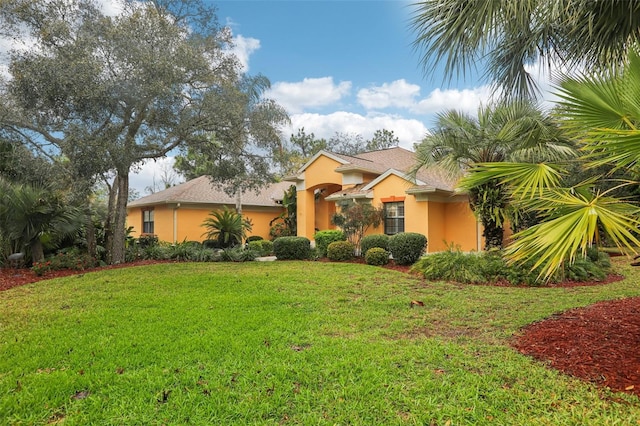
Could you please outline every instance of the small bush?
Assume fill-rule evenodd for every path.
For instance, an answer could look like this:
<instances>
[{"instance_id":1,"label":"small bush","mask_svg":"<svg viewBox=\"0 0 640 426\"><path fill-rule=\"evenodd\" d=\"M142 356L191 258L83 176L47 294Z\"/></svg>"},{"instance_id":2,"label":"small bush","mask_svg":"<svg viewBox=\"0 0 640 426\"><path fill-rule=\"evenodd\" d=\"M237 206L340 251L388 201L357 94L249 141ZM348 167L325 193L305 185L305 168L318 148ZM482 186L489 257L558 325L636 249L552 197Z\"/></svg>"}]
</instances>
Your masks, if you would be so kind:
<instances>
[{"instance_id":1,"label":"small bush","mask_svg":"<svg viewBox=\"0 0 640 426\"><path fill-rule=\"evenodd\" d=\"M375 235L370 235L363 237L360 243L361 253L365 255L369 249L374 248L381 248L388 252L389 248L389 236L385 234L377 234Z\"/></svg>"},{"instance_id":2,"label":"small bush","mask_svg":"<svg viewBox=\"0 0 640 426\"><path fill-rule=\"evenodd\" d=\"M250 249L246 249L241 246L237 246L232 248L225 248L221 253L221 261L241 262L252 261L259 255L256 251Z\"/></svg>"},{"instance_id":3,"label":"small bush","mask_svg":"<svg viewBox=\"0 0 640 426\"><path fill-rule=\"evenodd\" d=\"M336 261L344 261L353 259L355 256L355 248L354 244L348 241L334 241L328 245L327 250L327 256L329 260Z\"/></svg>"},{"instance_id":4,"label":"small bush","mask_svg":"<svg viewBox=\"0 0 640 426\"><path fill-rule=\"evenodd\" d=\"M249 243L253 241L258 241L263 240L263 237L257 235L253 235L246 238L246 242Z\"/></svg>"},{"instance_id":5,"label":"small bush","mask_svg":"<svg viewBox=\"0 0 640 426\"><path fill-rule=\"evenodd\" d=\"M288 237L278 237L273 243L273 250L276 257L281 260L290 260L294 259L301 260L308 259L311 251L310 242L309 238L303 237L286 236Z\"/></svg>"},{"instance_id":6,"label":"small bush","mask_svg":"<svg viewBox=\"0 0 640 426\"><path fill-rule=\"evenodd\" d=\"M142 234L137 240L137 242L138 246L144 249L145 248L158 245L159 241L157 236L152 234Z\"/></svg>"},{"instance_id":7,"label":"small bush","mask_svg":"<svg viewBox=\"0 0 640 426\"><path fill-rule=\"evenodd\" d=\"M483 273L480 263L480 254L468 254L464 253L459 250L450 250L448 251L435 253L426 255L413 264L412 270L422 273L426 279L434 281L451 281L463 283L479 283L486 282L486 278Z\"/></svg>"},{"instance_id":8,"label":"small bush","mask_svg":"<svg viewBox=\"0 0 640 426\"><path fill-rule=\"evenodd\" d=\"M340 241L345 241L346 237L343 231L339 230L323 230L315 233L314 238L320 257L327 257L327 249L329 245L333 242Z\"/></svg>"},{"instance_id":9,"label":"small bush","mask_svg":"<svg viewBox=\"0 0 640 426\"><path fill-rule=\"evenodd\" d=\"M263 240L256 240L250 241L247 245L249 249L254 251L260 255L258 256L270 256L273 252L273 243L272 241L261 239Z\"/></svg>"},{"instance_id":10,"label":"small bush","mask_svg":"<svg viewBox=\"0 0 640 426\"><path fill-rule=\"evenodd\" d=\"M82 253L76 250L72 250L65 252L61 252L40 262L35 262L32 266L32 270L36 275L40 276L50 271L63 270L74 270L79 271L94 267L97 265L97 261L86 253Z\"/></svg>"},{"instance_id":11,"label":"small bush","mask_svg":"<svg viewBox=\"0 0 640 426\"><path fill-rule=\"evenodd\" d=\"M202 242L203 247L209 249L221 249L220 242L216 239L207 239Z\"/></svg>"},{"instance_id":12,"label":"small bush","mask_svg":"<svg viewBox=\"0 0 640 426\"><path fill-rule=\"evenodd\" d=\"M380 266L385 265L389 262L389 252L383 248L379 247L372 247L366 251L365 256L365 262L370 265L376 266Z\"/></svg>"},{"instance_id":13,"label":"small bush","mask_svg":"<svg viewBox=\"0 0 640 426\"><path fill-rule=\"evenodd\" d=\"M393 235L389 239L389 249L396 264L401 265L410 265L416 262L422 255L427 245L427 240L425 236L418 233L405 232Z\"/></svg>"}]
</instances>

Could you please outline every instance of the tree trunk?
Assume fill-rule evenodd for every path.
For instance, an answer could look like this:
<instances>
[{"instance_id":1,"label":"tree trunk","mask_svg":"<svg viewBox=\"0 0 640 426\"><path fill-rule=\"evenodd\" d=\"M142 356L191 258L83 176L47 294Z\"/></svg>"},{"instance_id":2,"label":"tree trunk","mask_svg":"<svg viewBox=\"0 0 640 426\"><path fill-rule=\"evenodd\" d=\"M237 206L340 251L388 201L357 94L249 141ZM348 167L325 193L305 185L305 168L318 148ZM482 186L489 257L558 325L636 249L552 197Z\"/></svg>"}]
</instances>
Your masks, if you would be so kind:
<instances>
[{"instance_id":1,"label":"tree trunk","mask_svg":"<svg viewBox=\"0 0 640 426\"><path fill-rule=\"evenodd\" d=\"M37 238L31 241L30 246L31 250L32 260L33 263L43 261L44 259L44 252L43 245L39 237L37 237Z\"/></svg>"},{"instance_id":2,"label":"tree trunk","mask_svg":"<svg viewBox=\"0 0 640 426\"><path fill-rule=\"evenodd\" d=\"M111 263L114 264L125 263L125 246L126 234L125 230L126 224L126 211L128 199L129 185L129 181L128 170L122 172L118 170L117 189L117 196L116 201L113 233L113 237Z\"/></svg>"},{"instance_id":3,"label":"tree trunk","mask_svg":"<svg viewBox=\"0 0 640 426\"><path fill-rule=\"evenodd\" d=\"M109 195L107 211L107 216L105 222L105 242L107 254L107 258L106 260L108 264L112 264L113 242L114 218L115 214L116 202L118 183L118 176L116 176L112 185L111 186L107 185L109 189Z\"/></svg>"},{"instance_id":4,"label":"tree trunk","mask_svg":"<svg viewBox=\"0 0 640 426\"><path fill-rule=\"evenodd\" d=\"M89 208L86 215L86 238L88 254L93 258L97 259L97 250L96 231L94 223L90 208Z\"/></svg>"}]
</instances>

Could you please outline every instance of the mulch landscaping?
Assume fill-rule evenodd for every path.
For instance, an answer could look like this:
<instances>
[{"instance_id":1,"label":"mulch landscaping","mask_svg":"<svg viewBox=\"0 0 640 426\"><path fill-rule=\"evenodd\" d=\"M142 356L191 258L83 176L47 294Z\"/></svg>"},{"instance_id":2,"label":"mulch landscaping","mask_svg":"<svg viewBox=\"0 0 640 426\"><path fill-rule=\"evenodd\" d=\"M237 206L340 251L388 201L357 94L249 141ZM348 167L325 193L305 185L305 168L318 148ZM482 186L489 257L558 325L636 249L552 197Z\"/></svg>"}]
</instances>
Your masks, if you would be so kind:
<instances>
[{"instance_id":1,"label":"mulch landscaping","mask_svg":"<svg viewBox=\"0 0 640 426\"><path fill-rule=\"evenodd\" d=\"M526 327L513 339L512 344L522 354L535 358L564 373L601 386L606 386L612 390L634 394L640 397L640 353L637 349L640 345L640 297L601 302L584 308L573 309L532 324ZM103 267L82 271L63 270L48 272L41 277L37 276L29 269L0 269L0 292L14 287L47 279L85 273L97 270L146 265L161 262L155 261L137 261L130 263ZM552 284L555 287L571 287L589 285L604 285L624 278L618 275L611 275L607 280L598 282L568 282ZM409 267L390 263L386 268L408 273Z\"/></svg>"}]
</instances>

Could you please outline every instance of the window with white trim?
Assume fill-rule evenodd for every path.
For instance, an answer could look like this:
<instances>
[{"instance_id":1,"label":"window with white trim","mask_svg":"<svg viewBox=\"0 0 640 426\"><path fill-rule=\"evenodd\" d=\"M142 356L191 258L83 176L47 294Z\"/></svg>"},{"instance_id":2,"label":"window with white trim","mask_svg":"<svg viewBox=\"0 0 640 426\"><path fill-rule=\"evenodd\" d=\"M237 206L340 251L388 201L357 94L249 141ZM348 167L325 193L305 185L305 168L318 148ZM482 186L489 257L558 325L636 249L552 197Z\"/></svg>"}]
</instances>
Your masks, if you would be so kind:
<instances>
[{"instance_id":1,"label":"window with white trim","mask_svg":"<svg viewBox=\"0 0 640 426\"><path fill-rule=\"evenodd\" d=\"M154 234L154 210L152 209L150 210L144 210L143 213L142 233L147 234Z\"/></svg>"},{"instance_id":2,"label":"window with white trim","mask_svg":"<svg viewBox=\"0 0 640 426\"><path fill-rule=\"evenodd\" d=\"M384 230L385 234L390 235L396 234L404 231L405 226L404 223L404 202L391 202L387 203L384 203Z\"/></svg>"}]
</instances>

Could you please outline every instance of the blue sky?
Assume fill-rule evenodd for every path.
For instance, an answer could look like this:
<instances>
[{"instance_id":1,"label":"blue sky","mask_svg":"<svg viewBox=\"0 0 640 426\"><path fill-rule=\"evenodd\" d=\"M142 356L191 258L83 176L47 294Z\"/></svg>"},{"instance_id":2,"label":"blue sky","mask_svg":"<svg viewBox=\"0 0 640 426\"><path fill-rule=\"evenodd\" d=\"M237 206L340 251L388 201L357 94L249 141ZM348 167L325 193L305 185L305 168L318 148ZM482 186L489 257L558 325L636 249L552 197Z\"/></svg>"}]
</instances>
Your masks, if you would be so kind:
<instances>
[{"instance_id":1,"label":"blue sky","mask_svg":"<svg viewBox=\"0 0 640 426\"><path fill-rule=\"evenodd\" d=\"M392 130L405 148L411 149L414 143L419 142L433 125L436 113L455 108L474 114L480 103L489 100L491 90L474 77L463 80L445 80L440 68L431 70L425 75L419 64L419 56L412 46L415 36L410 27L410 19L414 10L413 1L399 0L214 0L220 24L231 28L235 43L235 52L248 74L264 74L273 84L267 95L286 108L291 118L291 126L281 130L286 138L301 128L319 138L331 138L336 132L358 134L367 140L379 129ZM143 195L145 187L159 181L162 171L170 167L174 159L169 158L143 165L137 174L131 176L131 185ZM118 14L117 0L99 0L109 14Z\"/></svg>"},{"instance_id":2,"label":"blue sky","mask_svg":"<svg viewBox=\"0 0 640 426\"><path fill-rule=\"evenodd\" d=\"M218 10L217 15L221 24L230 28L236 44L235 53L241 60L248 74L263 74L271 80L272 88L267 95L286 108L290 115L292 124L282 132L287 137L301 128L317 137L329 138L337 132L362 135L367 140L378 129L392 130L400 140L400 145L410 150L433 126L436 113L454 108L473 113L480 103L489 99L490 89L474 78L450 82L444 79L441 70L430 70L426 76L419 65L419 54L411 47L415 36L410 27L410 18L413 12L412 1L394 0L309 1L237 0L212 1ZM132 185L142 193L154 174L159 179L158 167L171 162L170 158L165 161L145 165L137 176L132 176Z\"/></svg>"}]
</instances>

